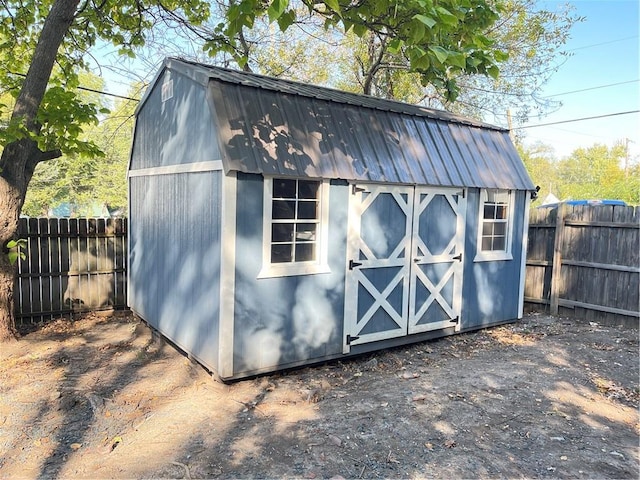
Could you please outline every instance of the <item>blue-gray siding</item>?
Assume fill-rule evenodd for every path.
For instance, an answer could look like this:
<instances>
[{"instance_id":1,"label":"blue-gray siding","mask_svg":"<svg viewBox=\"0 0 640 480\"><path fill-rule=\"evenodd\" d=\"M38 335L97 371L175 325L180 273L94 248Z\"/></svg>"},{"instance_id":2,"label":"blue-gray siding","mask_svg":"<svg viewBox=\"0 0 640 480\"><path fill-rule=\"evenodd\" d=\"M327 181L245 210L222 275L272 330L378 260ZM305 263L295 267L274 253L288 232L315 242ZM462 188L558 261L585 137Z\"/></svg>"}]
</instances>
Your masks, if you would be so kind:
<instances>
[{"instance_id":1,"label":"blue-gray siding","mask_svg":"<svg viewBox=\"0 0 640 480\"><path fill-rule=\"evenodd\" d=\"M220 278L222 171L168 175L130 177L130 217L129 306L146 321L183 349L214 371L218 366Z\"/></svg>"},{"instance_id":2,"label":"blue-gray siding","mask_svg":"<svg viewBox=\"0 0 640 480\"><path fill-rule=\"evenodd\" d=\"M517 319L520 293L521 262L524 219L528 213L525 209L525 204L527 192L516 192L514 223L512 233L512 260L473 262L477 250L478 214L480 196L478 189L471 189L468 195L465 249L466 258L463 275L462 312L462 329L479 328L483 326Z\"/></svg>"},{"instance_id":3,"label":"blue-gray siding","mask_svg":"<svg viewBox=\"0 0 640 480\"><path fill-rule=\"evenodd\" d=\"M238 174L237 202L234 345L234 375L238 376L262 370L271 370L296 363L317 361L342 353L342 341L344 306L344 285L348 202L349 188L345 185L330 185L329 239L328 262L332 273L292 277L256 278L262 266L263 218L263 180L261 176Z\"/></svg>"},{"instance_id":4,"label":"blue-gray siding","mask_svg":"<svg viewBox=\"0 0 640 480\"><path fill-rule=\"evenodd\" d=\"M146 96L144 107L138 111L132 150L130 170L216 160L221 158L214 129L215 123L211 113L211 107L207 99L207 90L180 73L166 70ZM162 83L170 79L173 83L173 96L164 102L161 97Z\"/></svg>"}]
</instances>

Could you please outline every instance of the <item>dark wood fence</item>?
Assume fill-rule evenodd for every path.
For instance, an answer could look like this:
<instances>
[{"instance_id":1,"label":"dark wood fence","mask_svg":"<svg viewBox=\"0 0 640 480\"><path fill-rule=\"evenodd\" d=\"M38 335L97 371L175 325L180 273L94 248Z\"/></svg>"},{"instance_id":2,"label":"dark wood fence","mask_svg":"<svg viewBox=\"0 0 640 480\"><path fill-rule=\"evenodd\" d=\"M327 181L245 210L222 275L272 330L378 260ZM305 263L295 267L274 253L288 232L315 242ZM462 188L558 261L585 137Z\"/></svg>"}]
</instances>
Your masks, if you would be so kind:
<instances>
[{"instance_id":1,"label":"dark wood fence","mask_svg":"<svg viewBox=\"0 0 640 480\"><path fill-rule=\"evenodd\" d=\"M576 206L561 204L554 208L533 208L530 213L529 235L525 292L525 302L546 308L551 314L578 316L587 320L638 327L640 310L640 207L594 205Z\"/></svg>"},{"instance_id":2,"label":"dark wood fence","mask_svg":"<svg viewBox=\"0 0 640 480\"><path fill-rule=\"evenodd\" d=\"M32 323L75 312L126 308L126 287L127 219L85 219L21 218L19 225L19 237L27 240L24 259L18 262L18 272L14 293L17 325Z\"/></svg>"},{"instance_id":3,"label":"dark wood fence","mask_svg":"<svg viewBox=\"0 0 640 480\"><path fill-rule=\"evenodd\" d=\"M578 316L588 321L599 321L638 327L640 314L640 208L613 206L572 206L561 204L556 208L533 208L530 213L525 300L529 305L547 310L554 314ZM126 308L127 219L20 219L19 237L27 239L26 258L19 262L15 293L17 324L33 323L78 311Z\"/></svg>"}]
</instances>

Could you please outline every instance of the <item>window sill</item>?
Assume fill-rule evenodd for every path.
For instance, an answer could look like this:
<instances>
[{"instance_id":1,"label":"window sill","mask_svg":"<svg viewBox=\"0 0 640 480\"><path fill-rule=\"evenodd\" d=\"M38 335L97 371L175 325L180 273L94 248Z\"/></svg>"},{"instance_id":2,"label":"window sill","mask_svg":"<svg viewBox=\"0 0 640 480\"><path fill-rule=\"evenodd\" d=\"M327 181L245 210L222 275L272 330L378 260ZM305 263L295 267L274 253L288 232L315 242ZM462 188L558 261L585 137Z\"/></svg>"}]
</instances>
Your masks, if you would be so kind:
<instances>
[{"instance_id":1,"label":"window sill","mask_svg":"<svg viewBox=\"0 0 640 480\"><path fill-rule=\"evenodd\" d=\"M513 255L509 252L478 252L475 257L473 261L476 262L499 261L506 261L513 260Z\"/></svg>"},{"instance_id":2,"label":"window sill","mask_svg":"<svg viewBox=\"0 0 640 480\"><path fill-rule=\"evenodd\" d=\"M326 264L306 263L308 264L280 264L282 265L275 264L264 266L258 274L257 279L267 278L274 278L292 276L296 276L331 273L330 267Z\"/></svg>"}]
</instances>

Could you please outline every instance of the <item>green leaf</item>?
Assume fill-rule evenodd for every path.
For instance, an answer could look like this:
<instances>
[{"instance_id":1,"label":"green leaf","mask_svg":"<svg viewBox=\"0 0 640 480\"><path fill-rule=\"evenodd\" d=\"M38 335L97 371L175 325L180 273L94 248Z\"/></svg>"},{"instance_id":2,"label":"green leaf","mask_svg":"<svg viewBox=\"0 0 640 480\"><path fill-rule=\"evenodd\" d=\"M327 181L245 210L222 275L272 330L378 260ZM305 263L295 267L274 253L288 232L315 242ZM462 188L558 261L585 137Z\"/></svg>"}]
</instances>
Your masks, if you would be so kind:
<instances>
[{"instance_id":1,"label":"green leaf","mask_svg":"<svg viewBox=\"0 0 640 480\"><path fill-rule=\"evenodd\" d=\"M279 28L283 32L287 30L289 26L293 24L296 18L295 10L291 10L286 12L280 16L277 20Z\"/></svg>"},{"instance_id":2,"label":"green leaf","mask_svg":"<svg viewBox=\"0 0 640 480\"><path fill-rule=\"evenodd\" d=\"M432 46L428 49L435 55L439 62L444 64L449 56L448 51L442 47L438 46Z\"/></svg>"},{"instance_id":3,"label":"green leaf","mask_svg":"<svg viewBox=\"0 0 640 480\"><path fill-rule=\"evenodd\" d=\"M448 58L447 59L450 64L461 68L462 69L466 68L466 58L464 54L455 52L449 52Z\"/></svg>"},{"instance_id":4,"label":"green leaf","mask_svg":"<svg viewBox=\"0 0 640 480\"><path fill-rule=\"evenodd\" d=\"M487 69L487 72L493 79L497 79L499 76L499 69L496 65L492 65Z\"/></svg>"},{"instance_id":5,"label":"green leaf","mask_svg":"<svg viewBox=\"0 0 640 480\"><path fill-rule=\"evenodd\" d=\"M270 23L280 18L288 6L290 0L273 0L273 1L267 10L268 17Z\"/></svg>"},{"instance_id":6,"label":"green leaf","mask_svg":"<svg viewBox=\"0 0 640 480\"><path fill-rule=\"evenodd\" d=\"M458 24L458 18L454 15L448 10L443 7L439 6L440 7L436 7L436 11L437 11L440 21L445 24L450 26L454 26Z\"/></svg>"},{"instance_id":7,"label":"green leaf","mask_svg":"<svg viewBox=\"0 0 640 480\"><path fill-rule=\"evenodd\" d=\"M335 12L340 15L341 11L340 7L339 2L338 0L324 0L325 5L329 8Z\"/></svg>"},{"instance_id":8,"label":"green leaf","mask_svg":"<svg viewBox=\"0 0 640 480\"><path fill-rule=\"evenodd\" d=\"M424 24L420 22L412 22L410 25L409 39L410 43L418 44L425 36L426 29Z\"/></svg>"},{"instance_id":9,"label":"green leaf","mask_svg":"<svg viewBox=\"0 0 640 480\"><path fill-rule=\"evenodd\" d=\"M390 41L388 46L389 52L395 54L400 52L404 44L404 42L398 38L394 38L394 39Z\"/></svg>"},{"instance_id":10,"label":"green leaf","mask_svg":"<svg viewBox=\"0 0 640 480\"><path fill-rule=\"evenodd\" d=\"M360 37L362 37L368 32L368 28L364 25L359 23L353 26L353 30L356 35Z\"/></svg>"},{"instance_id":11,"label":"green leaf","mask_svg":"<svg viewBox=\"0 0 640 480\"><path fill-rule=\"evenodd\" d=\"M413 19L417 20L428 27L428 28L432 28L437 24L436 20L432 18L422 14L417 14L415 15L414 15Z\"/></svg>"}]
</instances>

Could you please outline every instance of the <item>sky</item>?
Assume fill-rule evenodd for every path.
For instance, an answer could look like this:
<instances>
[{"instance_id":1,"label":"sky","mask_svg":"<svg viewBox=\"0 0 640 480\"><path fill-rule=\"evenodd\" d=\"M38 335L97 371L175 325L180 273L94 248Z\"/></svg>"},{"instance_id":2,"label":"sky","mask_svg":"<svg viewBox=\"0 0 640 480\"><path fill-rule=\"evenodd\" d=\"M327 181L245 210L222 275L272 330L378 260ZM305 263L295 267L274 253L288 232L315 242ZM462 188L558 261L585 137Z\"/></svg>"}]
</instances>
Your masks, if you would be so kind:
<instances>
[{"instance_id":1,"label":"sky","mask_svg":"<svg viewBox=\"0 0 640 480\"><path fill-rule=\"evenodd\" d=\"M553 148L558 159L568 156L577 148L587 148L597 143L611 147L620 141L628 143L630 161L640 162L640 76L639 29L640 17L638 0L575 0L567 2L574 6L576 15L585 17L584 21L576 24L571 31L571 37L564 47L572 54L553 76L543 89L543 95L561 101L562 105L557 111L542 118L531 118L525 129L525 146L541 142ZM539 1L541 6L551 11L561 7L561 1ZM533 127L537 125L579 119L588 117L604 117L598 119L578 121L540 127ZM630 111L636 112L624 115L612 115Z\"/></svg>"}]
</instances>

